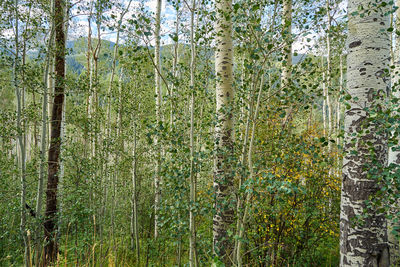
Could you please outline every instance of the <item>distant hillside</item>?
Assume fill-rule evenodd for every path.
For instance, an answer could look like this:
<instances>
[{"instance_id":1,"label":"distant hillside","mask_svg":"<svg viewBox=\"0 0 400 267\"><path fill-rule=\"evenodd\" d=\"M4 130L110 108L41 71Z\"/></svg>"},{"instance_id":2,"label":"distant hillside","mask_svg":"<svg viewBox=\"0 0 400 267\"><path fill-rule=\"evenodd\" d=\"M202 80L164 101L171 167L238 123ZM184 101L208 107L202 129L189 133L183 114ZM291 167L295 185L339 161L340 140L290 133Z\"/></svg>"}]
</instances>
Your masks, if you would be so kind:
<instances>
[{"instance_id":1,"label":"distant hillside","mask_svg":"<svg viewBox=\"0 0 400 267\"><path fill-rule=\"evenodd\" d=\"M67 41L66 45L67 51L66 63L68 68L72 71L80 74L85 67L87 54L88 38L83 37L76 39ZM111 58L111 54L116 43L106 40L101 40L101 51L102 53L99 60L102 61L106 59ZM97 39L92 39L92 47L96 47L97 43Z\"/></svg>"},{"instance_id":2,"label":"distant hillside","mask_svg":"<svg viewBox=\"0 0 400 267\"><path fill-rule=\"evenodd\" d=\"M83 37L76 39L67 41L66 45L68 52L66 59L66 63L68 68L72 71L80 74L85 67L86 63L86 57L88 41L87 37ZM107 40L102 40L101 53L99 61L102 62L107 60L111 60L115 43ZM162 55L168 57L172 56L171 52L172 50L171 44L160 47ZM305 54L295 54L292 59L293 64L296 64L304 60L308 56ZM213 52L211 48L206 52L208 56L213 56ZM97 43L97 39L92 39L92 44L94 48ZM188 45L183 44L183 47L189 49ZM151 50L154 48L150 48Z\"/></svg>"}]
</instances>

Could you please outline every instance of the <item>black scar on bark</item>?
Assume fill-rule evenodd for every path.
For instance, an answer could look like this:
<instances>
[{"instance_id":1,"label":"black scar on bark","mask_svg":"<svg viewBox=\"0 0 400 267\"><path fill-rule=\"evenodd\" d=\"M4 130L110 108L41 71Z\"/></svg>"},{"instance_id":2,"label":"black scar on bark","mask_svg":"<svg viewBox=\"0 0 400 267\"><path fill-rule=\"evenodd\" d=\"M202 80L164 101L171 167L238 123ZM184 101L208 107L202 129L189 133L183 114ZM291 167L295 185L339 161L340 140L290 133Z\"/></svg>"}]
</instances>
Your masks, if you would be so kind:
<instances>
[{"instance_id":1,"label":"black scar on bark","mask_svg":"<svg viewBox=\"0 0 400 267\"><path fill-rule=\"evenodd\" d=\"M361 45L363 43L360 41L357 41L353 42L349 44L349 48L353 48Z\"/></svg>"}]
</instances>

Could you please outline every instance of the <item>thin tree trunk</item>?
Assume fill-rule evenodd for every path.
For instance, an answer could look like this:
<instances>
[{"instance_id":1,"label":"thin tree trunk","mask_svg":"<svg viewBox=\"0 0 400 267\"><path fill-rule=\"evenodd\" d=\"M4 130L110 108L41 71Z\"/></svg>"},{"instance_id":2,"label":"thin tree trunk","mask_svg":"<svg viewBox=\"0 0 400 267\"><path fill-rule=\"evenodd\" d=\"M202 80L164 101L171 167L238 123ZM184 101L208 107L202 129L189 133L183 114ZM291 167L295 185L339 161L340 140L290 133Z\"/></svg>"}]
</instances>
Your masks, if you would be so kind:
<instances>
[{"instance_id":1,"label":"thin tree trunk","mask_svg":"<svg viewBox=\"0 0 400 267\"><path fill-rule=\"evenodd\" d=\"M341 176L340 159L340 153L339 149L340 143L341 119L341 103L340 101L341 95L344 91L344 83L343 64L343 58L341 54L340 56L340 86L339 91L340 89L337 99L337 109L336 113L337 117L336 124L336 143L338 151L337 156L337 173L339 177Z\"/></svg>"},{"instance_id":2,"label":"thin tree trunk","mask_svg":"<svg viewBox=\"0 0 400 267\"><path fill-rule=\"evenodd\" d=\"M283 26L282 33L283 41L284 39L283 53L284 61L283 59L282 67L281 86L283 90L289 92L291 83L292 59L292 4L292 0L283 0L282 21ZM282 129L287 124L290 119L291 113L292 115L293 105L287 108L285 117L282 123Z\"/></svg>"},{"instance_id":3,"label":"thin tree trunk","mask_svg":"<svg viewBox=\"0 0 400 267\"><path fill-rule=\"evenodd\" d=\"M161 119L162 92L161 87L161 77L159 72L161 71L160 50L160 43L161 39L160 35L161 23L161 12L162 0L157 0L156 12L155 31L155 53L154 57L155 65L155 79L156 109L157 129L162 122ZM159 209L161 197L161 191L160 184L161 176L160 178L161 164L161 147L159 143L159 138L160 134L158 132L155 137L156 160L155 169L154 185L155 189L154 212L155 212L154 221L154 238L157 239L159 232Z\"/></svg>"},{"instance_id":4,"label":"thin tree trunk","mask_svg":"<svg viewBox=\"0 0 400 267\"><path fill-rule=\"evenodd\" d=\"M174 125L174 109L175 97L174 93L175 88L175 84L178 78L177 66L178 60L179 40L179 25L180 21L179 12L179 2L175 4L177 5L176 10L175 32L174 49L173 65L172 68L173 76L175 80L173 86L171 86L171 99L170 104L171 102L170 113L170 126Z\"/></svg>"},{"instance_id":5,"label":"thin tree trunk","mask_svg":"<svg viewBox=\"0 0 400 267\"><path fill-rule=\"evenodd\" d=\"M116 63L118 58L118 51L119 47L120 33L123 20L123 18L128 11L131 4L132 0L130 0L127 7L126 8L122 13L120 18L118 22L117 29L116 41L114 47L112 64L111 73L107 94L108 100L107 118L109 125L111 122L111 101L112 87L114 80L116 67ZM100 38L99 36L99 40L100 42Z\"/></svg>"},{"instance_id":6,"label":"thin tree trunk","mask_svg":"<svg viewBox=\"0 0 400 267\"><path fill-rule=\"evenodd\" d=\"M242 168L242 174L240 174L239 183L238 187L240 191L244 181L244 176L246 172L247 168L245 161L246 161L247 150L250 128L251 118L253 115L253 107L254 105L253 100L253 96L254 80L253 80L250 87L248 98L248 113L246 122L246 126L243 141L243 145L240 163ZM237 199L237 204L236 211L237 215L236 230L236 235L239 235L240 230L241 226L242 215L240 214L243 204L240 194ZM233 259L235 264L237 264L237 254L238 240L236 237L235 241L233 253Z\"/></svg>"},{"instance_id":7,"label":"thin tree trunk","mask_svg":"<svg viewBox=\"0 0 400 267\"><path fill-rule=\"evenodd\" d=\"M89 79L88 84L88 88L89 92L87 98L87 103L86 114L90 122L92 117L93 94L92 90L93 88L93 81L92 60L92 55L93 51L92 42L92 29L91 22L93 10L93 1L90 1L90 6L88 18L88 27L87 48L87 52L86 56L87 64L86 68L87 72L87 75ZM93 138L89 137L90 141L90 145L92 145L92 139ZM89 133L91 129L89 128L87 130L89 136ZM92 153L91 156L93 156Z\"/></svg>"},{"instance_id":8,"label":"thin tree trunk","mask_svg":"<svg viewBox=\"0 0 400 267\"><path fill-rule=\"evenodd\" d=\"M332 85L331 82L331 40L330 36L331 26L330 3L330 0L326 0L327 17L328 21L327 38L326 36L327 46L327 62L326 83L326 104L328 119L327 124L328 128L327 135L330 138L332 134L333 128L332 111L330 98L329 91L330 90ZM329 142L329 150L330 152L331 142Z\"/></svg>"},{"instance_id":9,"label":"thin tree trunk","mask_svg":"<svg viewBox=\"0 0 400 267\"><path fill-rule=\"evenodd\" d=\"M233 82L233 51L231 14L232 6L232 0L221 0L216 2L216 21L215 25L216 33L216 50L215 55L216 81L216 108L217 120L215 128L215 148L214 171L214 184L213 184L215 196L213 223L213 249L216 256L227 266L231 266L231 256L233 248L232 238L229 236L228 232L234 219L234 213L235 201L233 193L233 182L234 176L232 170L233 158L233 114L234 92L232 84Z\"/></svg>"},{"instance_id":10,"label":"thin tree trunk","mask_svg":"<svg viewBox=\"0 0 400 267\"><path fill-rule=\"evenodd\" d=\"M340 266L389 266L389 256L387 240L385 214L379 211L379 207L374 206L367 208L365 202L372 198L379 189L377 178L369 177L368 173L372 171L378 173L387 165L387 136L380 131L384 126L379 122L375 121L367 110L385 109L385 103L387 99L387 91L390 87L390 80L385 73L389 69L391 44L388 29L390 22L390 4L376 8L371 8L361 16L359 6L370 7L376 4L375 0L351 0L348 4L348 54L347 63L348 77L347 82L348 92L351 98L346 109L344 124L345 129L343 171L340 223L340 251L341 255ZM358 216L362 216L363 222L358 224L355 220ZM370 155L372 150L375 155Z\"/></svg>"},{"instance_id":11,"label":"thin tree trunk","mask_svg":"<svg viewBox=\"0 0 400 267\"><path fill-rule=\"evenodd\" d=\"M116 41L114 47L112 65L111 73L107 95L108 100L107 111L107 137L111 139L111 102L112 88L114 81L115 74L116 68L116 64L118 57L118 52L120 36L121 27L123 20L124 15L127 13L131 4L132 0L130 0L126 8L121 14L117 27L117 32ZM113 192L112 196L111 219L111 233L114 245L115 250L115 239L114 232L115 226L114 215L116 203L115 204L116 196L116 187L117 167L115 167L112 180L112 184ZM119 166L118 165L119 159L119 148L117 148L115 156L115 166ZM119 123L117 133L117 140L121 129L120 124ZM121 71L119 84L121 90L122 86L121 88L122 69ZM121 91L120 93L119 100L121 100ZM108 161L111 162L111 158L108 158ZM118 112L119 116L121 116L121 112ZM123 102L119 101L119 105ZM100 42L100 36L99 39Z\"/></svg>"},{"instance_id":12,"label":"thin tree trunk","mask_svg":"<svg viewBox=\"0 0 400 267\"><path fill-rule=\"evenodd\" d=\"M22 66L23 70L21 74L22 88L22 110L25 110L25 87L26 81L25 72L24 68L25 68L27 52L26 50L27 42L28 28L30 25L30 19L32 7L30 4L29 8L28 13L25 24L23 36L22 53ZM27 163L30 159L30 158L31 153L27 151L31 146L27 146L27 133L28 135L28 140L30 139L29 136L29 126L28 121L23 124L24 139L25 155L25 160Z\"/></svg>"},{"instance_id":13,"label":"thin tree trunk","mask_svg":"<svg viewBox=\"0 0 400 267\"><path fill-rule=\"evenodd\" d=\"M44 169L45 167L47 147L47 126L48 120L47 116L48 112L47 108L48 106L48 82L50 74L50 65L52 61L53 53L52 48L53 44L54 26L53 24L50 30L50 35L48 40L47 49L45 71L43 79L44 79L42 110L42 128L41 141L40 158L39 177L36 200L36 208L35 208L37 223L37 228L34 235L35 243L35 252L36 258L35 260L36 264L40 264L41 247L42 223L43 191L44 187L45 173ZM52 1L52 5L54 5L54 1Z\"/></svg>"},{"instance_id":14,"label":"thin tree trunk","mask_svg":"<svg viewBox=\"0 0 400 267\"><path fill-rule=\"evenodd\" d=\"M139 241L138 224L138 220L137 199L137 139L136 130L137 126L136 124L136 120L135 118L134 127L134 134L133 155L133 160L132 181L133 188L132 193L132 202L133 206L132 223L133 228L132 249L133 247L133 240L134 240L136 255L136 262L137 266L140 266L140 245Z\"/></svg>"},{"instance_id":15,"label":"thin tree trunk","mask_svg":"<svg viewBox=\"0 0 400 267\"><path fill-rule=\"evenodd\" d=\"M393 218L388 220L388 227L387 231L389 247L390 255L390 263L394 266L398 266L400 263L400 252L399 239L395 236L399 234L399 232L394 230L400 226L399 222L395 222L398 216L395 215L398 213L400 205L400 201L396 201L392 208L391 208L389 212ZM399 47L400 43L400 37L397 33L400 29L400 9L398 8L396 11L396 20L395 27L396 31L395 40L396 47L395 51L392 50L392 63L394 66L392 83L393 83L392 89L392 93L391 97L396 98L400 98L400 51ZM400 165L400 151L394 148L390 148L389 153L388 162L389 166L391 164ZM400 7L400 0L396 0L396 6ZM396 116L400 115L396 110L393 115ZM398 123L395 127L399 127ZM396 139L400 138L398 135Z\"/></svg>"},{"instance_id":16,"label":"thin tree trunk","mask_svg":"<svg viewBox=\"0 0 400 267\"><path fill-rule=\"evenodd\" d=\"M17 124L18 134L17 138L20 151L20 179L21 189L20 210L20 232L23 238L24 244L24 262L25 266L30 266L30 252L26 230L26 165L26 160L25 133L23 130L22 113L22 107L24 100L21 93L21 89L19 85L18 73L20 68L19 63L19 11L18 13L19 4L18 0L15 0L15 53L13 73L13 80L17 101Z\"/></svg>"},{"instance_id":17,"label":"thin tree trunk","mask_svg":"<svg viewBox=\"0 0 400 267\"><path fill-rule=\"evenodd\" d=\"M261 97L264 84L264 76L263 74L261 81L260 87L258 92L257 101L255 112L254 116L252 120L252 131L249 145L248 158L247 156L248 162L248 168L250 173L249 178L250 182L254 176L253 164L252 160L256 126L259 110L261 102ZM241 247L243 243L242 241L244 236L247 219L249 211L250 201L251 195L249 192L246 197L245 210L239 226L238 242L236 254L237 258L236 261L238 266L241 267L242 265L242 260Z\"/></svg>"},{"instance_id":18,"label":"thin tree trunk","mask_svg":"<svg viewBox=\"0 0 400 267\"><path fill-rule=\"evenodd\" d=\"M322 75L323 85L322 83L323 95L323 104L322 109L323 127L323 134L326 138L328 132L327 129L327 122L326 118L327 112L327 101L326 103L327 98L326 81L325 71L323 71ZM323 56L321 57L322 61L321 67L323 70L324 66L324 61Z\"/></svg>"},{"instance_id":19,"label":"thin tree trunk","mask_svg":"<svg viewBox=\"0 0 400 267\"><path fill-rule=\"evenodd\" d=\"M54 56L55 52L54 49L54 45L55 41L53 36L52 44L53 48L53 54L50 58L50 66L49 73L47 81L48 95L52 95L54 94L55 76ZM50 122L49 118L51 118L51 115L52 105L51 101L47 101L47 119L48 117L47 124L47 135L46 133L47 138L46 143L49 144L50 142L50 130L51 132L50 126ZM55 28L53 24L54 29L53 30L55 36ZM52 23L54 24L54 20ZM54 10L53 13L54 15Z\"/></svg>"},{"instance_id":20,"label":"thin tree trunk","mask_svg":"<svg viewBox=\"0 0 400 267\"><path fill-rule=\"evenodd\" d=\"M191 109L190 116L190 188L189 223L190 232L189 237L189 263L190 267L197 267L196 239L196 232L195 217L194 210L195 212L196 194L196 176L194 172L194 149L195 151L194 142L194 120L195 98L195 72L196 56L194 35L195 31L194 24L194 19L196 11L196 0L192 0L191 12L190 33L191 53L190 76L190 88L191 92L190 111Z\"/></svg>"},{"instance_id":21,"label":"thin tree trunk","mask_svg":"<svg viewBox=\"0 0 400 267\"><path fill-rule=\"evenodd\" d=\"M283 50L284 60L282 67L282 86L285 87L289 85L291 77L292 57L292 43L291 39L292 29L292 0L283 0L282 20L283 28L283 34L282 32L284 42L284 46Z\"/></svg>"},{"instance_id":22,"label":"thin tree trunk","mask_svg":"<svg viewBox=\"0 0 400 267\"><path fill-rule=\"evenodd\" d=\"M58 172L60 163L61 129L62 114L64 98L65 61L65 44L64 21L64 8L65 2L62 0L55 0L55 11L54 15L55 35L55 81L54 100L52 108L51 127L51 136L50 147L48 155L48 180L46 194L46 204L45 221L44 225L46 242L45 247L45 258L47 263L52 263L56 258L58 250L58 247L55 234L57 219L57 193L59 176Z\"/></svg>"},{"instance_id":23,"label":"thin tree trunk","mask_svg":"<svg viewBox=\"0 0 400 267\"><path fill-rule=\"evenodd\" d=\"M60 162L59 187L58 191L59 197L59 208L57 216L58 217L57 230L57 243L59 242L61 235L61 225L62 221L63 205L63 190L65 170L64 167L64 162L62 158L63 144L61 144L60 149ZM64 97L63 108L61 126L61 140L64 140L65 136L65 125L66 105L66 101Z\"/></svg>"}]
</instances>

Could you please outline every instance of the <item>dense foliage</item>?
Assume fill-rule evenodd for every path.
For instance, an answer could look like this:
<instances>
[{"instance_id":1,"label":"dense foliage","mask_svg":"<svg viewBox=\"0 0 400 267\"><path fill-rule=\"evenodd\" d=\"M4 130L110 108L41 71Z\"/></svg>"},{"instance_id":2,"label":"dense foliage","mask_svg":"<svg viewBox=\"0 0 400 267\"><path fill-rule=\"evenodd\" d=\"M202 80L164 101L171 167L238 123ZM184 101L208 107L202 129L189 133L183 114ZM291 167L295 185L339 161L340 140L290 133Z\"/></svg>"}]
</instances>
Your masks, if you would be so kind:
<instances>
[{"instance_id":1,"label":"dense foliage","mask_svg":"<svg viewBox=\"0 0 400 267\"><path fill-rule=\"evenodd\" d=\"M68 2L68 41L66 46L65 111L63 116L60 177L58 193L57 238L59 246L57 264L84 266L184 266L188 265L189 239L189 210L194 211L196 226L196 253L199 266L209 266L213 260L212 222L214 197L213 184L216 73L214 67L214 2L199 1L194 11L185 1L171 0L165 3L162 22L161 70L154 67L154 13L151 5L142 1L114 1L92 0ZM232 13L234 49L234 154L231 159L234 181L236 206L235 222L229 232L231 239L242 243L243 265L248 266L333 266L339 263L339 218L341 171L341 136L345 70L344 36L345 20L342 1L324 1L293 1L293 33L284 32L286 27L282 20L282 2L266 0L238 0L233 3ZM26 214L25 232L31 249L30 258L34 263L42 245L44 214L36 214L38 197L45 206L46 193L38 194L41 164L46 161L49 144L49 125L54 83L52 28L52 10L50 1L7 1L0 4L0 256L0 266L20 266L24 260L24 243L20 228L21 212ZM161 153L161 200L158 215L160 229L156 240L154 236L154 170L158 151ZM17 136L22 136L26 152L25 193L26 205L21 207L21 154ZM162 88L161 121L156 118L155 73L160 72ZM196 64L191 67L190 16L192 10L195 14L194 36ZM194 156L190 151L191 111L190 100L194 93ZM192 159L196 186L196 202L191 204L189 194ZM293 64L286 62L283 55L288 43L293 46ZM289 68L291 78L287 84L282 84L281 73L285 66ZM17 118L17 90L22 101L21 119ZM245 214L247 219L239 230L236 226ZM195 84L190 87L190 75L193 68ZM44 98L45 87L49 89L48 99ZM19 23L19 37L14 34ZM40 149L44 140L46 151ZM47 126L43 133L43 121Z\"/></svg>"}]
</instances>

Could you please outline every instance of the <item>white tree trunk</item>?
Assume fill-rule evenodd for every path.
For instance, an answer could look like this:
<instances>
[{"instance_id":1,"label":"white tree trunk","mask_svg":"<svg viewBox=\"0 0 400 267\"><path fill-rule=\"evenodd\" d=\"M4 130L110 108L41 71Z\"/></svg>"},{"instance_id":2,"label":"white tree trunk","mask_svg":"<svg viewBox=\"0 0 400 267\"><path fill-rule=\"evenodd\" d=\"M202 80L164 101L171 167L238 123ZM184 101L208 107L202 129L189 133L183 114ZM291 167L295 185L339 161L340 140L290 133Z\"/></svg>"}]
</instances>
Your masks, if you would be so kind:
<instances>
[{"instance_id":1,"label":"white tree trunk","mask_svg":"<svg viewBox=\"0 0 400 267\"><path fill-rule=\"evenodd\" d=\"M282 66L282 87L290 86L289 85L291 77L292 57L292 35L291 37L292 31L292 0L283 0L282 21L283 27L283 34L282 32L284 42L283 53L284 58L284 62Z\"/></svg>"},{"instance_id":2,"label":"white tree trunk","mask_svg":"<svg viewBox=\"0 0 400 267\"><path fill-rule=\"evenodd\" d=\"M332 108L330 99L329 90L330 90L332 85L331 80L332 73L331 72L331 37L330 39L331 25L330 4L330 0L326 1L327 14L328 24L326 40L327 42L327 57L326 88L326 104L328 119L327 123L328 125L328 138L330 138L332 134L333 130ZM330 152L331 142L329 142L329 150Z\"/></svg>"},{"instance_id":3,"label":"white tree trunk","mask_svg":"<svg viewBox=\"0 0 400 267\"><path fill-rule=\"evenodd\" d=\"M345 129L342 192L341 197L340 236L341 266L389 266L389 261L385 215L379 212L374 208L368 208L361 224L354 221L358 216L363 215L363 211L366 207L365 202L377 192L379 188L377 180L368 176L368 171L372 168L382 169L387 163L387 143L386 136L378 131L383 127L378 122L374 122L369 113L366 109L384 108L384 103L387 98L387 91L390 86L390 80L385 73L389 69L391 44L387 29L390 25L389 4L384 7L372 8L376 4L376 0L349 0L348 5L349 20L348 25L348 38L347 43L348 55L347 67L348 71L348 91L351 97L348 102L349 106L346 110L344 124ZM371 156L371 150L373 150L376 161L372 163ZM368 12L360 11L362 5Z\"/></svg>"},{"instance_id":4,"label":"white tree trunk","mask_svg":"<svg viewBox=\"0 0 400 267\"><path fill-rule=\"evenodd\" d=\"M400 202L397 202L390 211L395 218L388 220L388 230L387 230L391 264L396 266L400 265L400 250L399 241L396 237L396 233L393 232L394 228L400 226L399 222L395 222L396 214L399 210ZM400 41L400 36L396 33L395 41L396 47L394 52L392 48L392 63L395 67L393 71L392 85L392 97L396 98L400 98L400 47L399 49ZM391 148L389 151L388 162L389 166L391 164L400 165L400 152L395 149ZM400 30L400 9L396 9L396 22L395 26L396 32ZM396 6L400 8L400 0L396 0ZM399 115L397 111L394 115ZM398 127L400 125L395 125Z\"/></svg>"},{"instance_id":5,"label":"white tree trunk","mask_svg":"<svg viewBox=\"0 0 400 267\"><path fill-rule=\"evenodd\" d=\"M344 82L343 63L343 58L341 54L340 57L340 67L339 65L340 71L339 92L337 100L337 108L336 117L337 115L336 124L336 135L337 133L336 140L336 144L339 145L340 143L340 137L341 115L341 107L340 96L342 91L343 93L344 89Z\"/></svg>"},{"instance_id":6,"label":"white tree trunk","mask_svg":"<svg viewBox=\"0 0 400 267\"><path fill-rule=\"evenodd\" d=\"M254 174L252 156L253 158L253 149L256 129L258 116L261 103L261 99L264 82L264 74L263 74L257 97L257 102L254 115L252 119L252 128L248 154L247 160L248 160L249 180L252 181ZM245 204L243 217L241 219L238 228L239 230L236 255L236 262L238 267L242 267L242 256L241 251L242 241L244 236L246 224L249 212L250 200L253 194L248 193L246 197L246 202Z\"/></svg>"},{"instance_id":7,"label":"white tree trunk","mask_svg":"<svg viewBox=\"0 0 400 267\"><path fill-rule=\"evenodd\" d=\"M234 92L232 84L233 82L233 53L232 30L231 16L232 4L232 0L218 0L216 3L216 24L215 22L216 36L215 67L216 73L216 108L217 120L215 130L215 148L214 171L214 186L215 197L213 223L213 246L214 252L219 259L224 262L227 267L231 265L230 256L233 248L232 239L229 235L228 231L234 219L234 207L233 182L234 176L232 170L233 142L233 108Z\"/></svg>"},{"instance_id":8,"label":"white tree trunk","mask_svg":"<svg viewBox=\"0 0 400 267\"><path fill-rule=\"evenodd\" d=\"M15 53L13 73L13 80L17 101L17 128L19 133L17 137L19 150L20 150L20 158L19 162L20 166L20 181L21 187L20 210L20 232L23 238L25 251L24 256L24 262L25 266L30 266L30 250L28 242L28 237L26 231L26 166L26 155L25 138L25 134L23 130L22 113L23 112L22 108L24 100L21 93L21 89L19 85L19 75L18 73L20 68L19 63L19 14L18 10L20 6L19 5L19 1L15 0Z\"/></svg>"},{"instance_id":9,"label":"white tree trunk","mask_svg":"<svg viewBox=\"0 0 400 267\"><path fill-rule=\"evenodd\" d=\"M136 262L137 266L140 266L140 246L139 239L138 226L139 228L138 222L137 199L137 132L136 118L135 116L134 127L134 136L133 153L133 157L132 180L132 184L133 188L132 193L132 203L133 207L132 212L132 219L131 224L133 232L132 239L132 249L135 245L136 257Z\"/></svg>"},{"instance_id":10,"label":"white tree trunk","mask_svg":"<svg viewBox=\"0 0 400 267\"><path fill-rule=\"evenodd\" d=\"M282 36L284 41L283 50L283 57L282 69L281 84L282 90L289 91L291 83L292 59L292 0L283 0L282 21L283 26L282 27ZM282 127L285 127L290 120L291 114L293 110L293 104L287 108L285 117L282 123Z\"/></svg>"},{"instance_id":11,"label":"white tree trunk","mask_svg":"<svg viewBox=\"0 0 400 267\"><path fill-rule=\"evenodd\" d=\"M36 206L35 210L37 221L37 228L34 234L36 259L35 262L38 263L40 259L41 248L40 243L41 236L42 230L42 220L43 194L45 174L44 168L46 163L47 141L47 130L48 116L47 118L48 110L48 94L49 84L48 82L50 78L50 64L52 64L53 60L51 60L53 52L52 49L53 45L54 27L54 22L50 30L50 34L47 45L47 49L45 71L43 79L44 88L43 86L42 119L41 148L40 149L40 159L39 176L37 192L36 201ZM54 6L54 1L51 1L51 5Z\"/></svg>"},{"instance_id":12,"label":"white tree trunk","mask_svg":"<svg viewBox=\"0 0 400 267\"><path fill-rule=\"evenodd\" d=\"M155 83L156 105L156 109L157 129L161 121L161 107L162 101L161 78L160 74L161 70L160 49L160 43L161 39L160 35L161 23L161 12L162 0L157 0L156 12L155 31L155 53L154 57L155 67ZM155 138L156 160L155 168L154 185L155 189L154 212L155 213L154 220L154 237L157 238L159 231L159 215L158 217L161 195L160 183L161 159L161 148L159 144L159 138L157 133Z\"/></svg>"},{"instance_id":13,"label":"white tree trunk","mask_svg":"<svg viewBox=\"0 0 400 267\"><path fill-rule=\"evenodd\" d=\"M194 214L196 198L196 176L194 172L194 153L195 149L194 138L194 120L195 98L195 75L196 53L195 49L196 49L194 37L195 32L194 23L194 19L196 12L196 0L192 0L191 12L190 29L191 60L190 69L190 88L191 92L190 111L191 109L190 116L190 194L189 217L189 226L190 230L189 239L189 261L190 267L197 267L196 239L196 235L195 214Z\"/></svg>"},{"instance_id":14,"label":"white tree trunk","mask_svg":"<svg viewBox=\"0 0 400 267\"><path fill-rule=\"evenodd\" d=\"M323 82L322 86L323 92L323 105L322 109L323 127L323 135L326 136L327 136L327 122L326 118L327 110L327 101L326 103L327 96L326 98L327 93L326 91L325 72L323 72L322 75ZM322 66L323 68L323 63Z\"/></svg>"},{"instance_id":15,"label":"white tree trunk","mask_svg":"<svg viewBox=\"0 0 400 267\"><path fill-rule=\"evenodd\" d=\"M340 100L342 92L344 92L344 84L343 63L343 58L341 54L340 57L340 67L339 65L340 70L339 93L337 97L336 106L336 136L337 156L337 161L336 166L337 164L336 172L339 178L341 175L341 168L340 163L341 155L339 150L341 139L340 140L341 124L341 104Z\"/></svg>"},{"instance_id":16,"label":"white tree trunk","mask_svg":"<svg viewBox=\"0 0 400 267\"><path fill-rule=\"evenodd\" d=\"M171 87L171 93L170 98L171 96L170 105L170 124L171 126L175 125L174 109L175 97L174 93L175 87L175 83L178 77L177 67L178 61L179 40L179 29L180 19L179 6L179 2L175 4L177 5L176 10L175 31L175 37L173 49L173 58L172 73L175 80L173 85Z\"/></svg>"}]
</instances>

